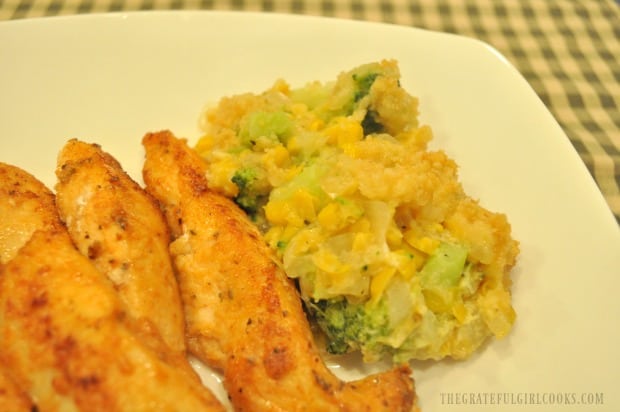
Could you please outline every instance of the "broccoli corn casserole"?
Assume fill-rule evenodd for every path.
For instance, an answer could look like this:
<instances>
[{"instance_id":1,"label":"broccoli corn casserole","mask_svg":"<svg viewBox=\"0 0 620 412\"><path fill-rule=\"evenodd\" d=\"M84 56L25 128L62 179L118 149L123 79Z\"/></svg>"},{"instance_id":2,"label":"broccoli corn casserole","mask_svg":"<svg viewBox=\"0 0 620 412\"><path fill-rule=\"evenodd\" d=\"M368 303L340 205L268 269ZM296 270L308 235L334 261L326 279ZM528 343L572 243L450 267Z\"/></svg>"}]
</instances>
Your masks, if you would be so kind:
<instances>
[{"instance_id":1,"label":"broccoli corn casserole","mask_svg":"<svg viewBox=\"0 0 620 412\"><path fill-rule=\"evenodd\" d=\"M211 187L230 197L250 215L280 259L287 276L295 279L308 312L326 336L327 351L338 354L359 349L367 362L388 356L398 363L414 359L466 358L491 336L500 338L508 334L516 318L511 303L510 274L519 250L505 215L487 210L465 193L458 179L456 163L443 152L426 149L433 136L430 127L418 123L418 100L401 87L398 62L389 60L362 65L340 74L333 82L312 82L295 89L282 79L262 93L248 93L222 98L217 105L205 111L203 119L204 134L195 147L208 163L207 177Z\"/></svg>"}]
</instances>

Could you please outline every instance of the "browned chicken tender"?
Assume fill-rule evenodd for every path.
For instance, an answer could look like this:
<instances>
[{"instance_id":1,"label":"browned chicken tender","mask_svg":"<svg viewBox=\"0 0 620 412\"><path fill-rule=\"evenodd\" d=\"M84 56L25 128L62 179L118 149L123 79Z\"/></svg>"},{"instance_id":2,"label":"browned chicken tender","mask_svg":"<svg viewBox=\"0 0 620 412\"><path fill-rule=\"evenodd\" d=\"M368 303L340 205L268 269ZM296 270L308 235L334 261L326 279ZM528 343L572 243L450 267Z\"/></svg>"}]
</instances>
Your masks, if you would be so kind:
<instances>
[{"instance_id":1,"label":"browned chicken tender","mask_svg":"<svg viewBox=\"0 0 620 412\"><path fill-rule=\"evenodd\" d=\"M27 389L42 411L224 411L223 407L200 383L188 378L184 372L164 362L133 333L129 317L125 313L113 287L95 268L90 261L76 250L64 228L59 228L35 232L31 239L0 272L0 340L3 344L0 359L12 372L20 386Z\"/></svg>"},{"instance_id":2,"label":"browned chicken tender","mask_svg":"<svg viewBox=\"0 0 620 412\"><path fill-rule=\"evenodd\" d=\"M18 169L3 165L0 189L1 231L11 235L0 238L0 247L6 260L0 267L0 364L10 375L11 381L35 401L40 411L224 411L223 407L210 392L195 379L190 379L185 372L164 362L157 353L144 343L142 334L127 314L111 283L75 247L56 213L53 194L31 175ZM8 407L9 399L0 401L0 410L18 411L17 407ZM10 402L29 401L12 397Z\"/></svg>"},{"instance_id":3,"label":"browned chicken tender","mask_svg":"<svg viewBox=\"0 0 620 412\"><path fill-rule=\"evenodd\" d=\"M18 251L30 238L36 230L47 227L58 219L54 206L54 194L31 174L15 166L0 162L0 264L6 263L16 255Z\"/></svg>"},{"instance_id":4,"label":"browned chicken tender","mask_svg":"<svg viewBox=\"0 0 620 412\"><path fill-rule=\"evenodd\" d=\"M15 412L32 412L36 410L32 402L26 394L9 376L8 372L3 365L0 365L0 411Z\"/></svg>"},{"instance_id":5,"label":"browned chicken tender","mask_svg":"<svg viewBox=\"0 0 620 412\"><path fill-rule=\"evenodd\" d=\"M30 238L35 231L48 226L57 219L54 209L54 194L32 175L18 167L0 162L0 266L11 260ZM0 411L22 412L33 410L34 405L25 392L13 380L10 376L10 372L1 361L0 364ZM2 346L0 340L0 352Z\"/></svg>"},{"instance_id":6,"label":"browned chicken tender","mask_svg":"<svg viewBox=\"0 0 620 412\"><path fill-rule=\"evenodd\" d=\"M127 309L128 314L135 320L144 336L165 359L198 378L186 358L183 311L168 249L170 234L163 216L157 204L122 168L118 161L95 144L91 144L72 139L64 146L58 157L56 193L56 202L61 219L65 222L70 235L77 248L94 263L98 270L110 279Z\"/></svg>"},{"instance_id":7,"label":"browned chicken tender","mask_svg":"<svg viewBox=\"0 0 620 412\"><path fill-rule=\"evenodd\" d=\"M209 190L205 176L205 163L182 140L176 139L169 131L146 135L143 141L146 151L144 178L148 191L160 201L174 238L170 248L177 271L187 324L188 350L207 364L223 372L225 385L236 411L409 411L415 408L415 390L409 367L404 366L354 382L341 382L325 365L316 346L296 289L278 265L276 259L256 228L233 202Z\"/></svg>"}]
</instances>

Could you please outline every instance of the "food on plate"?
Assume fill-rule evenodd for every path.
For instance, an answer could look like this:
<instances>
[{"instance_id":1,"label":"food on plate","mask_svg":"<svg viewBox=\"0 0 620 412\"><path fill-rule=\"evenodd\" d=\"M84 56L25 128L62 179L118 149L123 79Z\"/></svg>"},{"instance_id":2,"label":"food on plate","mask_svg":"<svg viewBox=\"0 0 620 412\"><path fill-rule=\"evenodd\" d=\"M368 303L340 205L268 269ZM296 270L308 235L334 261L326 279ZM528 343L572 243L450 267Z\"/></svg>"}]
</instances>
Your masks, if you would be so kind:
<instances>
[{"instance_id":1,"label":"food on plate","mask_svg":"<svg viewBox=\"0 0 620 412\"><path fill-rule=\"evenodd\" d=\"M35 401L39 410L141 411L163 410L176 411L224 411L223 407L199 381L189 378L186 372L166 362L142 340L143 335L128 315L111 282L95 268L88 258L77 251L58 216L49 190L28 173L12 172L2 174L2 226L7 227L17 220L23 221L25 230L8 240L9 248L4 248L4 239L0 239L3 255L11 257L0 266L0 362L10 374L11 379ZM24 204L23 208L5 206ZM16 247L15 238L22 244Z\"/></svg>"},{"instance_id":2,"label":"food on plate","mask_svg":"<svg viewBox=\"0 0 620 412\"><path fill-rule=\"evenodd\" d=\"M170 250L178 275L179 286L185 310L187 341L190 352L210 366L222 372L224 385L235 409L241 411L285 411L305 410L328 411L410 411L415 404L415 393L409 367L403 366L353 382L341 382L323 363L294 284L283 272L274 253L265 243L260 233L240 208L229 199L211 190L205 177L206 166L202 159L181 140L166 131L147 134L143 140L146 153L143 175L147 191L159 200L170 227L173 238Z\"/></svg>"},{"instance_id":3,"label":"food on plate","mask_svg":"<svg viewBox=\"0 0 620 412\"><path fill-rule=\"evenodd\" d=\"M49 226L58 220L54 205L54 196L52 192L33 176L29 173L15 166L0 162L0 265L6 263L16 255L18 251L30 238L35 231Z\"/></svg>"},{"instance_id":4,"label":"food on plate","mask_svg":"<svg viewBox=\"0 0 620 412\"><path fill-rule=\"evenodd\" d=\"M56 202L60 216L77 248L94 263L98 270L109 278L127 310L144 336L165 359L183 368L198 379L186 358L183 312L179 293L168 250L170 234L167 225L156 201L128 176L116 159L102 150L100 146L73 139L65 144L58 156Z\"/></svg>"},{"instance_id":5,"label":"food on plate","mask_svg":"<svg viewBox=\"0 0 620 412\"><path fill-rule=\"evenodd\" d=\"M40 182L27 172L15 166L0 162L0 267L16 256L18 251L30 238L35 231L45 227L55 221L56 217L54 210L54 195ZM0 411L31 412L33 407L32 402L23 389L17 385L11 377L10 370L0 359Z\"/></svg>"},{"instance_id":6,"label":"food on plate","mask_svg":"<svg viewBox=\"0 0 620 412\"><path fill-rule=\"evenodd\" d=\"M0 363L0 411L21 412L31 412L36 411L32 402L26 394L9 376L9 371Z\"/></svg>"},{"instance_id":7,"label":"food on plate","mask_svg":"<svg viewBox=\"0 0 620 412\"><path fill-rule=\"evenodd\" d=\"M503 214L491 212L467 195L458 179L457 164L442 151L427 149L433 131L418 121L418 100L402 88L398 63L390 60L366 64L340 74L334 81L323 83L316 81L295 89L281 79L261 94L247 93L224 98L204 113L204 134L195 147L208 164L206 174L210 188L231 198L246 211L277 255L288 276L296 280L306 307L327 337L327 349L334 354L360 350L368 362L389 356L398 362L414 359L466 358L491 336L502 338L510 332L516 316L511 304L510 273L519 252L518 242L512 238L510 225Z\"/></svg>"}]
</instances>

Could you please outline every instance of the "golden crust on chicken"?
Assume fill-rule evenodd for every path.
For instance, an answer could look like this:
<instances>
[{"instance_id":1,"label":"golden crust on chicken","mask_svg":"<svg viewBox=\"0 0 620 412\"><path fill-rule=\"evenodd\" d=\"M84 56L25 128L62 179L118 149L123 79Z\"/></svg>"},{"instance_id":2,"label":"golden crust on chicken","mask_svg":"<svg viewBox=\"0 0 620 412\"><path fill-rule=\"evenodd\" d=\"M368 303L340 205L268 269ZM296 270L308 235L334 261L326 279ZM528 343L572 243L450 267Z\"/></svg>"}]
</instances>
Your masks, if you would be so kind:
<instances>
[{"instance_id":1,"label":"golden crust on chicken","mask_svg":"<svg viewBox=\"0 0 620 412\"><path fill-rule=\"evenodd\" d=\"M33 399L41 411L153 411L224 411L222 405L198 380L189 378L185 372L163 361L158 353L145 343L143 334L128 315L111 282L98 271L87 258L78 252L58 217L51 192L31 175L13 167L2 166L2 228L25 226L20 230L5 230L18 235L2 238L3 256L10 257L0 268L0 364L8 371L13 382Z\"/></svg>"},{"instance_id":2,"label":"golden crust on chicken","mask_svg":"<svg viewBox=\"0 0 620 412\"><path fill-rule=\"evenodd\" d=\"M225 385L236 411L410 411L414 407L415 393L409 367L404 366L354 382L342 382L326 368L316 346L298 294L292 281L287 278L255 226L232 201L209 190L205 176L205 165L200 157L169 132L146 134L143 143L147 152L143 175L148 191L159 200L166 216L174 239L170 248L177 271L187 325L188 349L200 359L223 372Z\"/></svg>"},{"instance_id":3,"label":"golden crust on chicken","mask_svg":"<svg viewBox=\"0 0 620 412\"><path fill-rule=\"evenodd\" d=\"M80 251L92 261L99 271L110 279L127 309L128 314L136 321L145 338L157 348L162 339L165 346L160 351L163 357L197 377L186 359L183 313L179 293L168 250L170 235L164 218L156 203L122 168L118 161L95 144L91 144L72 139L64 146L58 157L56 193L56 202L60 216L64 222L74 243Z\"/></svg>"},{"instance_id":4,"label":"golden crust on chicken","mask_svg":"<svg viewBox=\"0 0 620 412\"><path fill-rule=\"evenodd\" d=\"M41 410L135 411L223 411L222 406L200 383L188 378L184 372L164 362L133 333L130 319L124 311L112 286L92 265L89 260L77 251L63 228L35 232L31 239L0 272L0 338L3 344L0 360L11 370L20 386L27 389Z\"/></svg>"},{"instance_id":5,"label":"golden crust on chicken","mask_svg":"<svg viewBox=\"0 0 620 412\"><path fill-rule=\"evenodd\" d=\"M0 411L21 412L32 412L36 410L32 402L24 391L9 377L9 372L2 363L0 365Z\"/></svg>"},{"instance_id":6,"label":"golden crust on chicken","mask_svg":"<svg viewBox=\"0 0 620 412\"><path fill-rule=\"evenodd\" d=\"M0 266L10 261L27 242L35 231L48 226L58 219L54 210L54 196L51 191L29 173L17 167L0 162ZM34 405L22 388L17 385L11 377L10 371L4 363L0 362L0 411L31 411Z\"/></svg>"},{"instance_id":7,"label":"golden crust on chicken","mask_svg":"<svg viewBox=\"0 0 620 412\"><path fill-rule=\"evenodd\" d=\"M6 263L17 254L18 250L28 241L34 231L48 226L57 220L57 215L54 208L54 196L51 191L29 173L15 166L0 162L0 264Z\"/></svg>"}]
</instances>

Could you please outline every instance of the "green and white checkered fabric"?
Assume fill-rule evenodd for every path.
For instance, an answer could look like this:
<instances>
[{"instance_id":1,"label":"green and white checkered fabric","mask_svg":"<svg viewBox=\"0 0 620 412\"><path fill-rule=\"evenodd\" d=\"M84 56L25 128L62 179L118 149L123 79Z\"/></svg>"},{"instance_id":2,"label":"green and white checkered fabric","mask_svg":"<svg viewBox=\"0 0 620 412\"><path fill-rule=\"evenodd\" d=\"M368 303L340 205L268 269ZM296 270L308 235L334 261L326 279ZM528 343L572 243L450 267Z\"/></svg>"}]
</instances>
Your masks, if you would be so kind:
<instances>
[{"instance_id":1,"label":"green and white checkered fabric","mask_svg":"<svg viewBox=\"0 0 620 412\"><path fill-rule=\"evenodd\" d=\"M460 34L485 41L501 52L525 77L561 125L593 176L619 222L620 221L620 4L613 0L328 0L0 0L0 20L100 12L163 9L194 9L259 11L316 15L392 23Z\"/></svg>"}]
</instances>

